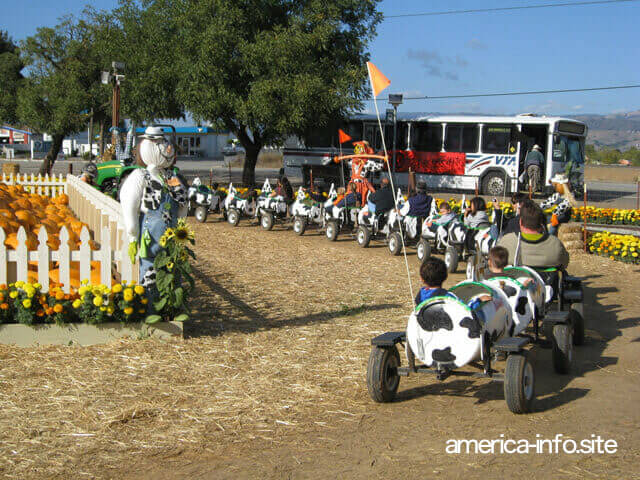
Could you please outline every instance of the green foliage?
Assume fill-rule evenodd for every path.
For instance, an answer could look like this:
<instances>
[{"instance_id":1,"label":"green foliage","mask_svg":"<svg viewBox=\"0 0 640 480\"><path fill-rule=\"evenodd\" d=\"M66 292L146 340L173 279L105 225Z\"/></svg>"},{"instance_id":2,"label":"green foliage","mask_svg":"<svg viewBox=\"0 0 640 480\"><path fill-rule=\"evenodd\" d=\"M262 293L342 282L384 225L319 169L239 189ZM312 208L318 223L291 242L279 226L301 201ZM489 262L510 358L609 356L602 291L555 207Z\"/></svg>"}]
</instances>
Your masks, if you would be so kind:
<instances>
[{"instance_id":1,"label":"green foliage","mask_svg":"<svg viewBox=\"0 0 640 480\"><path fill-rule=\"evenodd\" d=\"M640 150L634 147L631 148L623 152L618 149L604 148L597 151L593 145L586 145L585 152L588 159L588 163L617 164L620 160L625 159L630 161L635 166L640 166Z\"/></svg>"},{"instance_id":2,"label":"green foliage","mask_svg":"<svg viewBox=\"0 0 640 480\"><path fill-rule=\"evenodd\" d=\"M50 133L54 138L53 146L47 157L40 172L50 171L64 136L84 129L88 121L87 112L93 110L95 119L104 118L109 108L109 92L100 82L102 63L99 50L96 46L95 28L88 17L80 18L66 17L53 28L43 27L38 29L36 34L26 39L21 45L21 52L26 65L26 77L19 92L17 112L21 121L37 131Z\"/></svg>"},{"instance_id":3,"label":"green foliage","mask_svg":"<svg viewBox=\"0 0 640 480\"><path fill-rule=\"evenodd\" d=\"M24 66L17 46L11 39L6 32L0 30L0 123L4 123L15 124L19 122L16 114L18 91L22 78L21 72Z\"/></svg>"},{"instance_id":4,"label":"green foliage","mask_svg":"<svg viewBox=\"0 0 640 480\"><path fill-rule=\"evenodd\" d=\"M367 94L365 61L369 58L366 50L382 17L376 9L377 0L336 0L329 2L314 0L159 0L142 3L147 9L139 9L137 1L125 0L116 16L131 39L136 38L134 57L144 66L140 99L152 96L151 103L161 100L182 105L198 120L207 120L221 124L236 135L246 150L244 183L253 183L256 158L263 145L281 142L288 134L304 136L311 130L361 107L361 99ZM139 110L139 115L147 117L157 109ZM129 17L137 19L131 27L124 21ZM176 99L171 95L175 86Z\"/></svg>"},{"instance_id":5,"label":"green foliage","mask_svg":"<svg viewBox=\"0 0 640 480\"><path fill-rule=\"evenodd\" d=\"M162 16L165 2L141 2L134 0L121 0L119 6L112 11L89 11L95 34L96 48L100 55L102 70L110 70L112 61L121 61L126 64L125 79L121 87L121 116L130 118L139 124L143 121L152 121L159 118L179 118L184 116L184 107L177 99L176 91L179 76L175 66L179 45L179 38L174 22Z\"/></svg>"},{"instance_id":6,"label":"green foliage","mask_svg":"<svg viewBox=\"0 0 640 480\"><path fill-rule=\"evenodd\" d=\"M195 258L195 254L189 246L194 244L194 235L182 218L175 229L169 228L160 239L160 244L163 248L156 256L154 260L154 268L156 272L156 287L158 291L158 298L153 304L156 314L147 317L146 323L156 323L162 319L178 321L186 321L189 317L189 310L188 301L195 285L192 274L192 269L189 261L189 257Z\"/></svg>"}]
</instances>

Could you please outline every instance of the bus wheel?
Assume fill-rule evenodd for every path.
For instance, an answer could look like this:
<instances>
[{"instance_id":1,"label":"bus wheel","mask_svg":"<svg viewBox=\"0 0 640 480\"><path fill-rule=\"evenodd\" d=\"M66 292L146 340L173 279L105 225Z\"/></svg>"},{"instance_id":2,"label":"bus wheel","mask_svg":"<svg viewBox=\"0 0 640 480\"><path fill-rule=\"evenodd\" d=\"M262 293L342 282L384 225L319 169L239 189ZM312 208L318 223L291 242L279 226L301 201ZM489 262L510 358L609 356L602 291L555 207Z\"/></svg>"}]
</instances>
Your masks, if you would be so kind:
<instances>
[{"instance_id":1,"label":"bus wheel","mask_svg":"<svg viewBox=\"0 0 640 480\"><path fill-rule=\"evenodd\" d=\"M505 180L505 175L498 172L491 172L486 175L482 182L482 193L486 195L490 195L494 196L503 195L509 191L504 189L506 188Z\"/></svg>"}]
</instances>

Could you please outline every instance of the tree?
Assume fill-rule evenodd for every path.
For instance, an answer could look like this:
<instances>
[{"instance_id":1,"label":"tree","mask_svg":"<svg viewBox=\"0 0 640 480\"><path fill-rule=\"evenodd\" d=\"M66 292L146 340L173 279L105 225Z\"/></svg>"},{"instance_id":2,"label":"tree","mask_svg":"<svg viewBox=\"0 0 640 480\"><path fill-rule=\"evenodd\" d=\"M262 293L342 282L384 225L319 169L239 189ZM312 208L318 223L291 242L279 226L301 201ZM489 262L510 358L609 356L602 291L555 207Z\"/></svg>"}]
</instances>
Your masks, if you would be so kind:
<instances>
[{"instance_id":1,"label":"tree","mask_svg":"<svg viewBox=\"0 0 640 480\"><path fill-rule=\"evenodd\" d=\"M65 136L83 130L88 120L87 112L93 110L95 115L100 115L108 104L107 93L100 82L101 60L94 46L95 40L93 25L85 18L77 20L72 17L66 17L54 28L39 28L35 35L27 38L21 45L21 51L27 67L27 75L19 92L18 99L18 115L22 122L38 131L52 134L52 145L40 168L40 174L50 173Z\"/></svg>"},{"instance_id":2,"label":"tree","mask_svg":"<svg viewBox=\"0 0 640 480\"><path fill-rule=\"evenodd\" d=\"M336 0L329 2L314 0L155 0L149 6L153 18L172 23L163 30L174 36L177 55L171 58L177 63L177 96L196 119L220 123L237 136L246 152L242 181L247 185L254 184L257 156L264 145L282 142L286 136L293 134L304 137L312 130L344 116L349 112L361 108L361 100L367 95L366 74L367 47L382 16L375 8L379 0Z\"/></svg>"},{"instance_id":3,"label":"tree","mask_svg":"<svg viewBox=\"0 0 640 480\"><path fill-rule=\"evenodd\" d=\"M17 94L20 83L23 78L21 72L24 67L17 45L13 43L7 32L0 31L0 122L5 122L10 124L17 123L16 111L18 94Z\"/></svg>"},{"instance_id":4,"label":"tree","mask_svg":"<svg viewBox=\"0 0 640 480\"><path fill-rule=\"evenodd\" d=\"M152 1L121 0L119 6L112 11L90 11L90 16L95 27L96 43L95 47L103 63L104 70L109 70L112 61L126 62L125 79L121 87L121 117L128 117L137 123L164 118L178 119L184 116L184 107L177 97L178 73L175 68L179 37L175 27L175 22L163 17L163 9L154 7Z\"/></svg>"}]
</instances>

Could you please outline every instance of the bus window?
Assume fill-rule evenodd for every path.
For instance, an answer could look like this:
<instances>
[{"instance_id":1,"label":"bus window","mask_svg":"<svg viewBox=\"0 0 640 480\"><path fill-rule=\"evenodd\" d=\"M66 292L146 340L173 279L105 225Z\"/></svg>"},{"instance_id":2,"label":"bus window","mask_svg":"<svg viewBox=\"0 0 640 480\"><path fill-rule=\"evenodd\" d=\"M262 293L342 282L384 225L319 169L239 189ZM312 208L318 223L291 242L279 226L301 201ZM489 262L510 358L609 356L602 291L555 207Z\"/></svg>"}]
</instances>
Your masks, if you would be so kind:
<instances>
[{"instance_id":1,"label":"bus window","mask_svg":"<svg viewBox=\"0 0 640 480\"><path fill-rule=\"evenodd\" d=\"M408 125L402 121L402 123L398 122L396 128L396 150L407 150L407 135ZM393 149L393 131L394 129L393 124L387 124L385 127L385 139L387 150Z\"/></svg>"},{"instance_id":2,"label":"bus window","mask_svg":"<svg viewBox=\"0 0 640 480\"><path fill-rule=\"evenodd\" d=\"M382 150L382 144L380 132L378 124L365 124L364 131L364 140L368 142L370 147L377 151Z\"/></svg>"},{"instance_id":3,"label":"bus window","mask_svg":"<svg viewBox=\"0 0 640 480\"><path fill-rule=\"evenodd\" d=\"M509 153L509 149L511 136L511 126L505 125L483 125L482 140L482 153L501 154L505 154Z\"/></svg>"},{"instance_id":4,"label":"bus window","mask_svg":"<svg viewBox=\"0 0 640 480\"><path fill-rule=\"evenodd\" d=\"M355 121L350 121L344 124L340 127L346 134L350 136L352 140L343 144L343 148L348 148L353 146L352 143L354 141L359 141L363 139L363 123L360 119Z\"/></svg>"},{"instance_id":5,"label":"bus window","mask_svg":"<svg viewBox=\"0 0 640 480\"><path fill-rule=\"evenodd\" d=\"M553 161L566 163L567 162L571 162L575 165L584 163L584 157L582 144L579 138L562 135L554 135L553 156Z\"/></svg>"},{"instance_id":6,"label":"bus window","mask_svg":"<svg viewBox=\"0 0 640 480\"><path fill-rule=\"evenodd\" d=\"M460 152L473 153L478 151L478 139L479 129L477 124L470 124L468 125L447 125L445 139L445 151L450 152Z\"/></svg>"},{"instance_id":7,"label":"bus window","mask_svg":"<svg viewBox=\"0 0 640 480\"><path fill-rule=\"evenodd\" d=\"M433 152L440 152L442 149L442 125L435 123L413 123L411 130L411 148L416 151Z\"/></svg>"}]
</instances>

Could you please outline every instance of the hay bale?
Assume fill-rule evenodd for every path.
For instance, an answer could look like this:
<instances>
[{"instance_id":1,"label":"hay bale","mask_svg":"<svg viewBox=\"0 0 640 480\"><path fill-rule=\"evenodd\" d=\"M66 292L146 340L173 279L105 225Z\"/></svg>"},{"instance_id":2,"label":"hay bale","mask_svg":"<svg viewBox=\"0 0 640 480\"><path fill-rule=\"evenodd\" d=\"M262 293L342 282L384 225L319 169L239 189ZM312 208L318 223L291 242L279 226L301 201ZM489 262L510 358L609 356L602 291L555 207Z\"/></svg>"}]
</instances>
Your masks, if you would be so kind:
<instances>
[{"instance_id":1,"label":"hay bale","mask_svg":"<svg viewBox=\"0 0 640 480\"><path fill-rule=\"evenodd\" d=\"M560 234L559 232L558 237L562 242L569 241L576 241L580 240L581 241L583 240L583 236L582 232L569 232L571 233Z\"/></svg>"},{"instance_id":2,"label":"hay bale","mask_svg":"<svg viewBox=\"0 0 640 480\"><path fill-rule=\"evenodd\" d=\"M568 251L583 251L584 249L584 242L580 239L581 240L576 240L564 241L562 242L567 250Z\"/></svg>"},{"instance_id":3,"label":"hay bale","mask_svg":"<svg viewBox=\"0 0 640 480\"><path fill-rule=\"evenodd\" d=\"M578 233L582 234L583 226L583 224L576 222L570 222L568 223L564 223L559 226L558 233L559 235L563 234L574 233L578 232Z\"/></svg>"}]
</instances>

